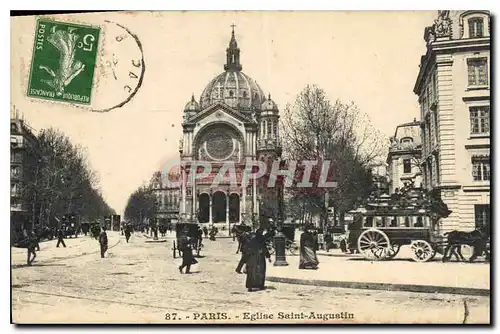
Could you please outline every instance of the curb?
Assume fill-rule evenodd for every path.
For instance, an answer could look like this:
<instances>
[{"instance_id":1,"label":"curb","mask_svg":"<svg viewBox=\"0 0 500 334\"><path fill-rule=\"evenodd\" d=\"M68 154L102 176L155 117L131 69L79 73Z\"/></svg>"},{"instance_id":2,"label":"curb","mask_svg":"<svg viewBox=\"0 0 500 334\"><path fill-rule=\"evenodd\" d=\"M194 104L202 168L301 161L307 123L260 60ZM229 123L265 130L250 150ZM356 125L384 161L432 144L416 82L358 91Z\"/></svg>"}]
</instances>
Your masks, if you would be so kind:
<instances>
[{"instance_id":1,"label":"curb","mask_svg":"<svg viewBox=\"0 0 500 334\"><path fill-rule=\"evenodd\" d=\"M318 286L339 288L362 289L376 290L393 291L399 291L425 293L431 293L454 294L476 296L491 296L490 289L468 288L425 285L401 284L379 283L339 281L313 280L309 280L280 277L266 277L266 281L281 283Z\"/></svg>"}]
</instances>

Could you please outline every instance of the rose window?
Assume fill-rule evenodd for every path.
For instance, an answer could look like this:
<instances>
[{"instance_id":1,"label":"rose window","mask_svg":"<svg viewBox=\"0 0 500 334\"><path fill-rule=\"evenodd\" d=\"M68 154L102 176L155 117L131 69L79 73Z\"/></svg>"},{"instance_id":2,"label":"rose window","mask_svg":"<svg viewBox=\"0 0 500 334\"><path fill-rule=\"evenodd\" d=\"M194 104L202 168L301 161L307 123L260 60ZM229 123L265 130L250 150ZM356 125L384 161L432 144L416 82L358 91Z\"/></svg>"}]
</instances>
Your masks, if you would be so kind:
<instances>
[{"instance_id":1,"label":"rose window","mask_svg":"<svg viewBox=\"0 0 500 334\"><path fill-rule=\"evenodd\" d=\"M222 132L215 132L208 135L206 141L206 148L207 152L212 158L221 160L229 157L233 153L234 149L234 144L233 139L228 133Z\"/></svg>"}]
</instances>

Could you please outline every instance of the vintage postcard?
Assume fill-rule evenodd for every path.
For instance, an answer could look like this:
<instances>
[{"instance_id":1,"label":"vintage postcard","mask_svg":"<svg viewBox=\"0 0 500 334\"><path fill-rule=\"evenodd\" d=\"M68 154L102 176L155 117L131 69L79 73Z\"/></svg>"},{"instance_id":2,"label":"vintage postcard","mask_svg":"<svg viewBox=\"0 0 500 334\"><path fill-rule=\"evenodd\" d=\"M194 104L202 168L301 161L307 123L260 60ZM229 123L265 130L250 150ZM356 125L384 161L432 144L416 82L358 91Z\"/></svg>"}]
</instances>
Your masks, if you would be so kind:
<instances>
[{"instance_id":1,"label":"vintage postcard","mask_svg":"<svg viewBox=\"0 0 500 334\"><path fill-rule=\"evenodd\" d=\"M104 12L11 17L11 115L10 206L12 323L19 324L355 324L490 324L490 269L491 179L490 156L491 17L488 10L439 10L431 11L236 11L170 11Z\"/></svg>"}]
</instances>

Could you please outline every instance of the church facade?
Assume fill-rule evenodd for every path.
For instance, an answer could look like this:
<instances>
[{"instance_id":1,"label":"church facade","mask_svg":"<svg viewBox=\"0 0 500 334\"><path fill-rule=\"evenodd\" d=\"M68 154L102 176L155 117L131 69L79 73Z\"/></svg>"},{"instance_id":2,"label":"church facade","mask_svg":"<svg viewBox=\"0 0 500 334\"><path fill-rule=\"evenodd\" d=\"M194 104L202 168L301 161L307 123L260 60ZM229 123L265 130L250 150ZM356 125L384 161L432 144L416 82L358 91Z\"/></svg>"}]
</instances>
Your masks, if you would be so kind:
<instances>
[{"instance_id":1,"label":"church facade","mask_svg":"<svg viewBox=\"0 0 500 334\"><path fill-rule=\"evenodd\" d=\"M194 221L225 226L229 229L232 224L244 222L250 225L265 217L277 217L279 189L268 188L259 180L242 183L242 174L248 162L258 160L268 162L278 159L281 155L281 146L279 136L279 110L270 95L266 96L256 81L243 72L240 60L240 50L237 43L233 27L231 38L226 53L226 61L223 72L211 80L202 92L198 102L193 95L184 108L182 128L183 132L179 147L181 166L181 198L179 211L181 221ZM235 166L236 183L223 181L218 184L212 182L225 162L230 162ZM193 168L198 160L209 163L211 167L211 174L205 178L193 179Z\"/></svg>"}]
</instances>

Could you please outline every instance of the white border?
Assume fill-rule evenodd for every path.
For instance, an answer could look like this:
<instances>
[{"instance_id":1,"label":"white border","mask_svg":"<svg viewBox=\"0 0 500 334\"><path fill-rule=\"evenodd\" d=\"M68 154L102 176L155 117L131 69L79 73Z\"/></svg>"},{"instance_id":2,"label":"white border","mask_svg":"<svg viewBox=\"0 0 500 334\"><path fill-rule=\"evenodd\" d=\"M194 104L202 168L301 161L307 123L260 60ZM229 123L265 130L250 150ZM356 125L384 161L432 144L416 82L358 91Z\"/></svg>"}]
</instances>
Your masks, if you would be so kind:
<instances>
[{"instance_id":1,"label":"white border","mask_svg":"<svg viewBox=\"0 0 500 334\"><path fill-rule=\"evenodd\" d=\"M486 0L467 1L463 0L416 0L412 1L382 0L374 1L368 0L346 1L311 0L305 1L249 0L235 1L223 0L210 2L206 0L179 1L158 1L148 0L121 2L105 2L101 0L71 1L26 1L18 0L13 4L16 8L2 8L5 14L7 9L26 10L40 9L47 10L81 10L85 7L92 10L101 9L115 10L120 7L125 6L129 10L274 10L416 10L459 9L488 9L494 15L499 13L498 9L500 1ZM1 21L1 34L4 45L2 54L3 74L2 90L3 114L5 118L10 117L10 53L4 50L10 50L10 18L4 15ZM7 186L9 182L9 164L3 163L1 169L3 190L1 197L5 215L2 220L4 228L0 234L3 239L1 243L4 248L1 253L2 267L10 266L10 259L7 247L10 243L8 229L10 217L6 217L10 207ZM1 327L6 327L4 333L10 333L17 329L10 325L10 299L4 298L2 306L4 317ZM9 157L9 145L7 129L8 120L6 118L0 127L2 142L0 149L3 157ZM235 332L244 330L260 331L269 329L260 327L254 328L233 328L209 327L210 330ZM436 329L426 328L419 328L418 332L456 332L455 328L441 328ZM10 292L10 274L5 269L2 278L2 287ZM325 327L319 330L352 333L353 329ZM291 330L307 331L307 327L291 328L270 329L268 330L287 332ZM190 329L184 328L181 332L196 332L208 329L199 327ZM178 332L174 327L166 328L156 327L159 331ZM495 19L494 30L494 36L496 37L499 24ZM397 331L401 328L379 328L384 331ZM10 2L2 1L0 7L6 7ZM106 332L119 332L120 329L107 329ZM496 116L495 129L497 129L500 117ZM65 329L59 332L73 332L75 329ZM374 330L371 328L354 330L354 331ZM105 331L92 329L97 334ZM51 327L43 331L53 331ZM493 57L497 54L493 49ZM498 88L495 84L495 94ZM495 182L500 178L496 177Z\"/></svg>"}]
</instances>

